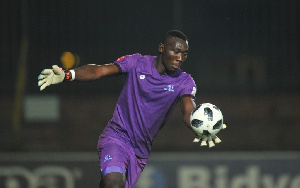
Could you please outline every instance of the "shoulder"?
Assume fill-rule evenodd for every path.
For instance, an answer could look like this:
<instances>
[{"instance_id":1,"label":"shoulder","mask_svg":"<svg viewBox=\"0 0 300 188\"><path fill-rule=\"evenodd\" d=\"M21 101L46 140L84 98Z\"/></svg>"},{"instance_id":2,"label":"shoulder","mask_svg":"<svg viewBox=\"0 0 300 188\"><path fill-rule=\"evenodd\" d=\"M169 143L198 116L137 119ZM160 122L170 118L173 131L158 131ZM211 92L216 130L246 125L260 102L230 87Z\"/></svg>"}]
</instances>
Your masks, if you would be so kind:
<instances>
[{"instance_id":1,"label":"shoulder","mask_svg":"<svg viewBox=\"0 0 300 188\"><path fill-rule=\"evenodd\" d=\"M142 55L138 53L134 53L136 54L127 55L120 57L115 61L116 63L119 62L126 60L126 61L131 60L135 60L141 57Z\"/></svg>"},{"instance_id":2,"label":"shoulder","mask_svg":"<svg viewBox=\"0 0 300 188\"><path fill-rule=\"evenodd\" d=\"M147 55L143 55L139 53L134 53L136 54L126 55L118 58L115 62L116 63L123 61L134 61L138 62L143 61L141 62L150 61L154 61L152 60L156 58L156 56Z\"/></svg>"},{"instance_id":3,"label":"shoulder","mask_svg":"<svg viewBox=\"0 0 300 188\"><path fill-rule=\"evenodd\" d=\"M123 72L128 72L134 68L138 67L137 66L149 64L149 62L153 61L153 57L155 56L144 55L138 54L140 53L136 53L131 55L126 55L119 58L114 62L121 70Z\"/></svg>"},{"instance_id":4,"label":"shoulder","mask_svg":"<svg viewBox=\"0 0 300 188\"><path fill-rule=\"evenodd\" d=\"M182 90L181 95L181 97L185 96L189 96L193 98L195 98L196 93L197 91L197 87L195 82L192 76L190 76L192 75L185 72L182 72L181 75L180 86Z\"/></svg>"},{"instance_id":5,"label":"shoulder","mask_svg":"<svg viewBox=\"0 0 300 188\"><path fill-rule=\"evenodd\" d=\"M195 82L191 74L187 73L183 71L182 70L180 76L183 81L186 82L190 82L195 83Z\"/></svg>"},{"instance_id":6,"label":"shoulder","mask_svg":"<svg viewBox=\"0 0 300 188\"><path fill-rule=\"evenodd\" d=\"M148 62L153 62L153 61L156 57L157 56L146 55L142 55L138 53L132 55L135 59L136 57L136 60L140 62L145 62L143 63Z\"/></svg>"},{"instance_id":7,"label":"shoulder","mask_svg":"<svg viewBox=\"0 0 300 188\"><path fill-rule=\"evenodd\" d=\"M181 79L181 84L183 88L188 88L186 87L190 88L194 88L195 87L196 89L196 84L191 74L184 72L181 73L181 77L180 81Z\"/></svg>"}]
</instances>

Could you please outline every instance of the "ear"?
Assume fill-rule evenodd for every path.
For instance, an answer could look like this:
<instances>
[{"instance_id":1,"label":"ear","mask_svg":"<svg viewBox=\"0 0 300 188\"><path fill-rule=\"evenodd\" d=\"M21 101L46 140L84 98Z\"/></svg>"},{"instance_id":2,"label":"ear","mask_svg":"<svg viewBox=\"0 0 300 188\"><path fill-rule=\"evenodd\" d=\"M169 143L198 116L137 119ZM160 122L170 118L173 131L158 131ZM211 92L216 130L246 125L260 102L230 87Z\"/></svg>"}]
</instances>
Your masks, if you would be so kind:
<instances>
[{"instance_id":1,"label":"ear","mask_svg":"<svg viewBox=\"0 0 300 188\"><path fill-rule=\"evenodd\" d=\"M159 45L159 53L162 53L164 49L164 46L161 42Z\"/></svg>"}]
</instances>

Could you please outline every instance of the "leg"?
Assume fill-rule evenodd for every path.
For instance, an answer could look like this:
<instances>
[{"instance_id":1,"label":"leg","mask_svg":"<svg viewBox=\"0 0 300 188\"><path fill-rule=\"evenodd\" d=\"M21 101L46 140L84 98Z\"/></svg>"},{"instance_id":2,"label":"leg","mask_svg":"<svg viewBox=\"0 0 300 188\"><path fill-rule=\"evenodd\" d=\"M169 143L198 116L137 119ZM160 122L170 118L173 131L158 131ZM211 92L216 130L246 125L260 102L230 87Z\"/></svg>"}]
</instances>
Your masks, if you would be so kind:
<instances>
[{"instance_id":1,"label":"leg","mask_svg":"<svg viewBox=\"0 0 300 188\"><path fill-rule=\"evenodd\" d=\"M114 188L114 185L116 188L121 187L132 188L137 181L139 176L146 165L147 159L143 159L136 156L132 147L127 144L116 139L111 137L103 137L99 139L98 146L98 152L100 163L99 162L101 173L102 178L100 184L100 188Z\"/></svg>"},{"instance_id":2,"label":"leg","mask_svg":"<svg viewBox=\"0 0 300 188\"><path fill-rule=\"evenodd\" d=\"M125 188L126 180L126 175L125 177L128 162L127 153L127 149L124 148L124 143L121 142L113 138L109 137L101 137L99 140L98 144L98 148L99 162L101 174L100 188Z\"/></svg>"},{"instance_id":3,"label":"leg","mask_svg":"<svg viewBox=\"0 0 300 188\"><path fill-rule=\"evenodd\" d=\"M100 184L100 188L125 188L125 175L123 173L113 172L111 173L106 174L102 180L101 180Z\"/></svg>"}]
</instances>

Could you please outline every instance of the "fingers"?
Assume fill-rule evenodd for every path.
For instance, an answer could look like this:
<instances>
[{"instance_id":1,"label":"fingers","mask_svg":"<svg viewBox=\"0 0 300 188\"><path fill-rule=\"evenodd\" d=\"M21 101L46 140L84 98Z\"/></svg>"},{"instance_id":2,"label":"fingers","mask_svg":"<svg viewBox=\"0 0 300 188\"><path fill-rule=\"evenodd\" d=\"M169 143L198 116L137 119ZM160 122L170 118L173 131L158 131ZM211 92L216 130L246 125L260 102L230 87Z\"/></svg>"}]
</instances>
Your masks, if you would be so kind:
<instances>
[{"instance_id":1,"label":"fingers","mask_svg":"<svg viewBox=\"0 0 300 188\"><path fill-rule=\"evenodd\" d=\"M47 86L48 86L50 85L46 83L42 85L41 84L40 91L44 90Z\"/></svg>"},{"instance_id":2,"label":"fingers","mask_svg":"<svg viewBox=\"0 0 300 188\"><path fill-rule=\"evenodd\" d=\"M204 134L202 138L201 141L202 139L200 146L207 146L207 140L209 138L205 135Z\"/></svg>"},{"instance_id":3,"label":"fingers","mask_svg":"<svg viewBox=\"0 0 300 188\"><path fill-rule=\"evenodd\" d=\"M214 145L222 142L221 139L216 136L216 135L209 134L207 135L197 135L199 136L192 141L195 142L201 142L200 145L201 146L207 146L208 144L209 148L216 146ZM222 129L223 129L227 128L226 124L223 124L221 128Z\"/></svg>"},{"instance_id":4,"label":"fingers","mask_svg":"<svg viewBox=\"0 0 300 188\"><path fill-rule=\"evenodd\" d=\"M38 86L40 86L40 91L44 90L47 86L51 85L51 82L49 77L42 79L38 81Z\"/></svg>"},{"instance_id":5,"label":"fingers","mask_svg":"<svg viewBox=\"0 0 300 188\"><path fill-rule=\"evenodd\" d=\"M40 74L38 77L38 80L41 80L46 78L52 74L54 72L50 69L44 69Z\"/></svg>"},{"instance_id":6,"label":"fingers","mask_svg":"<svg viewBox=\"0 0 300 188\"><path fill-rule=\"evenodd\" d=\"M215 143L219 143L222 142L221 139L219 139L216 135L212 135L212 138Z\"/></svg>"},{"instance_id":7,"label":"fingers","mask_svg":"<svg viewBox=\"0 0 300 188\"><path fill-rule=\"evenodd\" d=\"M38 77L38 86L40 86L40 91L44 90L47 86L51 85L51 81L53 78L54 73L53 73L52 69L44 69Z\"/></svg>"},{"instance_id":8,"label":"fingers","mask_svg":"<svg viewBox=\"0 0 300 188\"><path fill-rule=\"evenodd\" d=\"M216 146L214 145L221 142L221 138L220 140L216 135L212 135L206 136L207 135L202 135L200 136L199 136L192 141L195 142L201 142L200 145L201 146L207 146L208 144L209 148Z\"/></svg>"},{"instance_id":9,"label":"fingers","mask_svg":"<svg viewBox=\"0 0 300 188\"><path fill-rule=\"evenodd\" d=\"M52 69L44 69L41 73L41 75L48 75L52 73L53 73Z\"/></svg>"},{"instance_id":10,"label":"fingers","mask_svg":"<svg viewBox=\"0 0 300 188\"><path fill-rule=\"evenodd\" d=\"M194 139L193 142L198 143L196 142L200 142L201 138L200 135L199 137Z\"/></svg>"},{"instance_id":11,"label":"fingers","mask_svg":"<svg viewBox=\"0 0 300 188\"><path fill-rule=\"evenodd\" d=\"M60 69L57 65L53 65L52 68L53 68L53 72L57 75L59 75L64 74L64 73L61 68Z\"/></svg>"},{"instance_id":12,"label":"fingers","mask_svg":"<svg viewBox=\"0 0 300 188\"><path fill-rule=\"evenodd\" d=\"M38 86L42 86L43 84L47 82L47 80L46 79L42 79L38 81Z\"/></svg>"},{"instance_id":13,"label":"fingers","mask_svg":"<svg viewBox=\"0 0 300 188\"><path fill-rule=\"evenodd\" d=\"M38 83L38 86L40 86L40 91L44 90L46 87L50 85L50 81L49 83L47 79L42 79L44 80L40 80Z\"/></svg>"},{"instance_id":14,"label":"fingers","mask_svg":"<svg viewBox=\"0 0 300 188\"><path fill-rule=\"evenodd\" d=\"M50 75L54 73L53 72L51 69L44 69L38 77L38 86L40 86L44 84L46 81L47 83L48 78L52 76Z\"/></svg>"},{"instance_id":15,"label":"fingers","mask_svg":"<svg viewBox=\"0 0 300 188\"><path fill-rule=\"evenodd\" d=\"M42 80L48 77L50 74L44 75L45 74L41 74L38 76L38 80Z\"/></svg>"}]
</instances>

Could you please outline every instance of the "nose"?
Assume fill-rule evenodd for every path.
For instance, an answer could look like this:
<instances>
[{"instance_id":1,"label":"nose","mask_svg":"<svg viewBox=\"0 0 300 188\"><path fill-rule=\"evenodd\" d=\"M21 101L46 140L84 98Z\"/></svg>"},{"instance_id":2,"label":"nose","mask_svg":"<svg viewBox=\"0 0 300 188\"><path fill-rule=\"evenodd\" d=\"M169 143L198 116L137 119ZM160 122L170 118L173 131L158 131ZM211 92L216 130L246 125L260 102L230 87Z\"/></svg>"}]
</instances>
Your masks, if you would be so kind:
<instances>
[{"instance_id":1,"label":"nose","mask_svg":"<svg viewBox=\"0 0 300 188\"><path fill-rule=\"evenodd\" d=\"M177 60L181 62L183 61L183 54L181 52L179 55L178 53Z\"/></svg>"}]
</instances>

